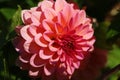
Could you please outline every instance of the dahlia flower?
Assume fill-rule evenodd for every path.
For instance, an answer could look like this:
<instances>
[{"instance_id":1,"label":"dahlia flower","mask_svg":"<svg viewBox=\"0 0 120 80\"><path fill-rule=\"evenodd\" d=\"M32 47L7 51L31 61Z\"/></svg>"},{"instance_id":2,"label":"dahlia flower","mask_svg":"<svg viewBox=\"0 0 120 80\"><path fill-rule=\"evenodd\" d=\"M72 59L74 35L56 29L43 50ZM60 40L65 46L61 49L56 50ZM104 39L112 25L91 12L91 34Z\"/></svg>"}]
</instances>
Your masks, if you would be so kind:
<instances>
[{"instance_id":1,"label":"dahlia flower","mask_svg":"<svg viewBox=\"0 0 120 80\"><path fill-rule=\"evenodd\" d=\"M23 10L21 14L22 14L22 20L24 24L25 25L18 26L16 27L16 31L18 35L14 40L14 44L15 48L20 54L18 60L18 65L19 65L21 69L27 70L29 71L29 75L33 77L40 77L44 80L69 80L76 69L78 69L80 65L80 62L84 59L84 55L92 51L95 40L93 36L94 30L93 32L91 21L90 19L86 17L86 14L84 10L74 9L73 4L68 3L64 0L56 0L55 2L52 0L43 0L43 1L39 3L37 7L34 7L29 10ZM53 76L52 77L52 78L49 77Z\"/></svg>"}]
</instances>

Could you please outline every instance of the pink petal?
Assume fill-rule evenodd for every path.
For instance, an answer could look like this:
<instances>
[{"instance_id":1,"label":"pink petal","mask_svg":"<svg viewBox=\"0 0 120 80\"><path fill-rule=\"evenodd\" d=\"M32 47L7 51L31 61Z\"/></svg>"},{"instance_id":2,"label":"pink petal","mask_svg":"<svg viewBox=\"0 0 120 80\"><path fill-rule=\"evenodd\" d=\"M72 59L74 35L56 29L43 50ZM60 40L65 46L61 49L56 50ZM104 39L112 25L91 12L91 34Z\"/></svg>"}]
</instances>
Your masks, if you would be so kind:
<instances>
[{"instance_id":1,"label":"pink petal","mask_svg":"<svg viewBox=\"0 0 120 80\"><path fill-rule=\"evenodd\" d=\"M41 12L32 12L31 16L32 24L32 25L39 26L40 24Z\"/></svg>"},{"instance_id":2,"label":"pink petal","mask_svg":"<svg viewBox=\"0 0 120 80\"><path fill-rule=\"evenodd\" d=\"M37 56L39 55L35 54L30 58L30 65L33 67L41 67L45 65L46 64L42 64L36 65L35 62L36 56Z\"/></svg>"},{"instance_id":3,"label":"pink petal","mask_svg":"<svg viewBox=\"0 0 120 80\"><path fill-rule=\"evenodd\" d=\"M86 42L90 45L93 45L95 42L95 38L94 37L88 42Z\"/></svg>"},{"instance_id":4,"label":"pink petal","mask_svg":"<svg viewBox=\"0 0 120 80\"><path fill-rule=\"evenodd\" d=\"M93 37L88 43L87 41L88 45L91 45L91 49L90 47L89 51L93 51L94 50L94 46L93 45L95 42L95 38Z\"/></svg>"},{"instance_id":5,"label":"pink petal","mask_svg":"<svg viewBox=\"0 0 120 80\"><path fill-rule=\"evenodd\" d=\"M24 23L25 24L30 24L32 22L30 18L31 16L31 12L30 14L29 10L22 10L21 17L22 15L22 20Z\"/></svg>"},{"instance_id":6,"label":"pink petal","mask_svg":"<svg viewBox=\"0 0 120 80\"><path fill-rule=\"evenodd\" d=\"M33 11L35 12L32 12L32 14L39 22L40 20L40 18L42 14L42 12L37 11Z\"/></svg>"},{"instance_id":7,"label":"pink petal","mask_svg":"<svg viewBox=\"0 0 120 80\"><path fill-rule=\"evenodd\" d=\"M75 57L80 60L83 60L84 58L84 56L82 52L77 52L79 53L75 54Z\"/></svg>"},{"instance_id":8,"label":"pink petal","mask_svg":"<svg viewBox=\"0 0 120 80\"><path fill-rule=\"evenodd\" d=\"M56 23L55 28L56 33L59 35L63 32L63 26L62 26L58 23Z\"/></svg>"},{"instance_id":9,"label":"pink petal","mask_svg":"<svg viewBox=\"0 0 120 80\"><path fill-rule=\"evenodd\" d=\"M91 47L82 47L83 51L89 51L87 50Z\"/></svg>"},{"instance_id":10,"label":"pink petal","mask_svg":"<svg viewBox=\"0 0 120 80\"><path fill-rule=\"evenodd\" d=\"M44 51L42 50L40 50L39 55L40 58L44 59L48 59L52 57L52 55L46 55Z\"/></svg>"},{"instance_id":11,"label":"pink petal","mask_svg":"<svg viewBox=\"0 0 120 80\"><path fill-rule=\"evenodd\" d=\"M45 14L46 19L52 20L57 14L51 7L50 9L46 9L44 12L44 16Z\"/></svg>"},{"instance_id":12,"label":"pink petal","mask_svg":"<svg viewBox=\"0 0 120 80\"><path fill-rule=\"evenodd\" d=\"M49 20L44 20L42 24L43 26L42 27L47 31L55 32L55 23L53 21Z\"/></svg>"},{"instance_id":13,"label":"pink petal","mask_svg":"<svg viewBox=\"0 0 120 80\"><path fill-rule=\"evenodd\" d=\"M45 43L41 42L40 38L42 37L42 34L40 33L36 35L34 39L36 43L37 44L42 47L47 47L47 45Z\"/></svg>"},{"instance_id":14,"label":"pink petal","mask_svg":"<svg viewBox=\"0 0 120 80\"><path fill-rule=\"evenodd\" d=\"M43 12L47 9L50 8L52 8L53 4L51 1L45 0L41 2L37 5L40 6Z\"/></svg>"},{"instance_id":15,"label":"pink petal","mask_svg":"<svg viewBox=\"0 0 120 80\"><path fill-rule=\"evenodd\" d=\"M28 30L30 33L31 35L32 33L32 37L33 36L37 35L37 27L33 26L32 26L28 28Z\"/></svg>"},{"instance_id":16,"label":"pink petal","mask_svg":"<svg viewBox=\"0 0 120 80\"><path fill-rule=\"evenodd\" d=\"M29 61L22 58L22 56L19 56L19 60L23 62L24 63L28 63Z\"/></svg>"},{"instance_id":17,"label":"pink petal","mask_svg":"<svg viewBox=\"0 0 120 80\"><path fill-rule=\"evenodd\" d=\"M30 70L29 73L30 76L38 76L39 71L36 71L34 72Z\"/></svg>"},{"instance_id":18,"label":"pink petal","mask_svg":"<svg viewBox=\"0 0 120 80\"><path fill-rule=\"evenodd\" d=\"M73 62L74 67L77 69L79 68L80 64L79 60L78 62Z\"/></svg>"},{"instance_id":19,"label":"pink petal","mask_svg":"<svg viewBox=\"0 0 120 80\"><path fill-rule=\"evenodd\" d=\"M67 62L67 70L68 74L72 75L74 71L74 68L70 65L71 64Z\"/></svg>"},{"instance_id":20,"label":"pink petal","mask_svg":"<svg viewBox=\"0 0 120 80\"><path fill-rule=\"evenodd\" d=\"M92 24L90 24L88 29L89 29L86 34L84 32L83 34L85 34L83 37L84 39L88 39L92 38L92 37L94 33L94 32L92 28Z\"/></svg>"},{"instance_id":21,"label":"pink petal","mask_svg":"<svg viewBox=\"0 0 120 80\"><path fill-rule=\"evenodd\" d=\"M60 57L59 55L55 54L50 58L50 62L54 63L52 62L58 62L58 61Z\"/></svg>"},{"instance_id":22,"label":"pink petal","mask_svg":"<svg viewBox=\"0 0 120 80\"><path fill-rule=\"evenodd\" d=\"M58 12L62 10L66 4L67 4L65 0L56 0L55 5L55 11Z\"/></svg>"},{"instance_id":23,"label":"pink petal","mask_svg":"<svg viewBox=\"0 0 120 80\"><path fill-rule=\"evenodd\" d=\"M49 43L48 48L49 46L50 51L55 52L59 49L53 46L54 41L53 41Z\"/></svg>"},{"instance_id":24,"label":"pink petal","mask_svg":"<svg viewBox=\"0 0 120 80\"><path fill-rule=\"evenodd\" d=\"M82 23L84 23L85 19L86 19L86 15L85 10L81 10L79 13L80 17L79 16L80 19L78 20Z\"/></svg>"},{"instance_id":25,"label":"pink petal","mask_svg":"<svg viewBox=\"0 0 120 80\"><path fill-rule=\"evenodd\" d=\"M85 12L83 10L79 11L80 10L76 11L71 19L70 23L70 27L73 28L77 27L78 25L82 24L85 18Z\"/></svg>"},{"instance_id":26,"label":"pink petal","mask_svg":"<svg viewBox=\"0 0 120 80\"><path fill-rule=\"evenodd\" d=\"M63 52L62 48L61 50L60 48L57 52L58 55L61 55Z\"/></svg>"},{"instance_id":27,"label":"pink petal","mask_svg":"<svg viewBox=\"0 0 120 80\"><path fill-rule=\"evenodd\" d=\"M54 33L50 31L45 31L47 32L44 32L43 36L46 41L51 42L53 37L53 35Z\"/></svg>"},{"instance_id":28,"label":"pink petal","mask_svg":"<svg viewBox=\"0 0 120 80\"><path fill-rule=\"evenodd\" d=\"M64 15L61 11L58 15L58 23L62 25L61 27L66 25L66 20L64 16L62 15ZM58 25L58 27L59 27L59 26Z\"/></svg>"},{"instance_id":29,"label":"pink petal","mask_svg":"<svg viewBox=\"0 0 120 80\"><path fill-rule=\"evenodd\" d=\"M48 64L49 65L44 66L44 71L46 76L47 76L51 75L54 71L55 70L53 66Z\"/></svg>"},{"instance_id":30,"label":"pink petal","mask_svg":"<svg viewBox=\"0 0 120 80\"><path fill-rule=\"evenodd\" d=\"M64 54L63 54L60 59L61 62L65 62L66 59Z\"/></svg>"},{"instance_id":31,"label":"pink petal","mask_svg":"<svg viewBox=\"0 0 120 80\"><path fill-rule=\"evenodd\" d=\"M65 20L66 24L68 24L73 14L74 10L73 11L73 6L71 5L67 5L69 4L65 5L65 7L63 9L62 13Z\"/></svg>"},{"instance_id":32,"label":"pink petal","mask_svg":"<svg viewBox=\"0 0 120 80\"><path fill-rule=\"evenodd\" d=\"M27 31L30 26L28 25L23 27L22 27L20 31L21 36L26 40L29 41L33 40L32 39L28 33L28 31Z\"/></svg>"},{"instance_id":33,"label":"pink petal","mask_svg":"<svg viewBox=\"0 0 120 80\"><path fill-rule=\"evenodd\" d=\"M91 53L94 49L94 46L91 46L89 50Z\"/></svg>"},{"instance_id":34,"label":"pink petal","mask_svg":"<svg viewBox=\"0 0 120 80\"><path fill-rule=\"evenodd\" d=\"M29 53L30 53L29 48L29 47L31 43L32 42L26 41L23 45L25 51Z\"/></svg>"},{"instance_id":35,"label":"pink petal","mask_svg":"<svg viewBox=\"0 0 120 80\"><path fill-rule=\"evenodd\" d=\"M89 28L90 24L88 25L86 25L78 26L76 30L76 34L84 37L83 40L85 38L86 40L86 37L83 36L86 35L89 31L93 32L90 30L93 30ZM90 37L91 37L91 36L90 35Z\"/></svg>"}]
</instances>

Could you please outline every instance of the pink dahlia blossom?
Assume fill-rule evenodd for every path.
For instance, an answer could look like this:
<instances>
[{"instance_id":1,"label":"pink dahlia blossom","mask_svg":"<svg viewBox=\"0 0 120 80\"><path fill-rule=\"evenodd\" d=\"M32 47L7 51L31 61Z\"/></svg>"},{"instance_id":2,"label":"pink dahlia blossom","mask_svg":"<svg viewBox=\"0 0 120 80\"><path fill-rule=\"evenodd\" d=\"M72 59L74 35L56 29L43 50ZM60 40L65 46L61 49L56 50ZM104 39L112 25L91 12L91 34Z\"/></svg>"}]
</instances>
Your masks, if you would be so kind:
<instances>
[{"instance_id":1,"label":"pink dahlia blossom","mask_svg":"<svg viewBox=\"0 0 120 80\"><path fill-rule=\"evenodd\" d=\"M56 0L55 2L52 0L45 0L41 2L40 2L37 7L34 7L29 10L23 10L22 13L22 20L24 24L23 26L19 26L15 29L18 35L13 41L16 49L20 54L18 59L18 63L21 69L27 70L29 71L29 75L33 77L40 77L44 80L69 80L71 77L74 71L79 68L80 64L80 62L84 59L84 55L92 51L93 49L93 45L95 41L94 37L93 39L93 34L94 32L92 28L91 20L90 19L86 17L86 14L84 10L74 9L73 4L68 3L64 0Z\"/></svg>"}]
</instances>

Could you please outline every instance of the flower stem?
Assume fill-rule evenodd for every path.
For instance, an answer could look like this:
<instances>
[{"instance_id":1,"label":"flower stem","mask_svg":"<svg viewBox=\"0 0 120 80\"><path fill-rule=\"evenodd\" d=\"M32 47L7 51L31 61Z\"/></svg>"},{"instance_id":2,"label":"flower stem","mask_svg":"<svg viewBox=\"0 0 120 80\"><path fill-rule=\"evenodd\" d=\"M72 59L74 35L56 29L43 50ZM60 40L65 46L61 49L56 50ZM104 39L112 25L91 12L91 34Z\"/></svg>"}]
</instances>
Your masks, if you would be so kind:
<instances>
[{"instance_id":1,"label":"flower stem","mask_svg":"<svg viewBox=\"0 0 120 80\"><path fill-rule=\"evenodd\" d=\"M108 80L109 76L114 73L119 71L120 69L120 64L119 64L113 68L106 73L102 75L100 80Z\"/></svg>"}]
</instances>

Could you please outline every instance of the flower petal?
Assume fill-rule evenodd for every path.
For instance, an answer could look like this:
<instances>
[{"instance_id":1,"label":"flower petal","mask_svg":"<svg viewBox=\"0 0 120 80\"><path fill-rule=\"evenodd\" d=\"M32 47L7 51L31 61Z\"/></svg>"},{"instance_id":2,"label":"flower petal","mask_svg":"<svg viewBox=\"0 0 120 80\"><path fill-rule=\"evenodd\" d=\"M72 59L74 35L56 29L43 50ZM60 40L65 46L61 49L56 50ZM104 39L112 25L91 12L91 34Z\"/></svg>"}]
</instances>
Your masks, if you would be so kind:
<instances>
[{"instance_id":1,"label":"flower petal","mask_svg":"<svg viewBox=\"0 0 120 80\"><path fill-rule=\"evenodd\" d=\"M66 23L66 26L68 24L72 16L74 11L73 10L73 6L71 5L66 4L64 8L63 9L62 13Z\"/></svg>"},{"instance_id":2,"label":"flower petal","mask_svg":"<svg viewBox=\"0 0 120 80\"><path fill-rule=\"evenodd\" d=\"M79 68L80 64L79 60L78 62L73 62L74 67L77 69Z\"/></svg>"},{"instance_id":3,"label":"flower petal","mask_svg":"<svg viewBox=\"0 0 120 80\"><path fill-rule=\"evenodd\" d=\"M21 17L22 15L22 20L24 23L25 24L31 24L32 22L30 16L31 18L31 12L30 14L29 10L22 10Z\"/></svg>"},{"instance_id":4,"label":"flower petal","mask_svg":"<svg viewBox=\"0 0 120 80\"><path fill-rule=\"evenodd\" d=\"M74 29L76 27L81 24L83 24L83 23L85 19L85 11L83 10L79 11L81 10L76 10L73 16L70 21L70 28Z\"/></svg>"},{"instance_id":5,"label":"flower petal","mask_svg":"<svg viewBox=\"0 0 120 80\"><path fill-rule=\"evenodd\" d=\"M60 61L63 62L65 62L66 58L65 59L65 54L61 55Z\"/></svg>"},{"instance_id":6,"label":"flower petal","mask_svg":"<svg viewBox=\"0 0 120 80\"><path fill-rule=\"evenodd\" d=\"M44 51L42 50L40 50L39 55L40 58L44 59L48 59L52 57L52 55L46 55Z\"/></svg>"},{"instance_id":7,"label":"flower petal","mask_svg":"<svg viewBox=\"0 0 120 80\"><path fill-rule=\"evenodd\" d=\"M92 38L92 37L94 33L93 29L92 28L92 24L89 24L89 28L88 26L89 29L86 34L84 32L85 35L83 37L84 39L88 39Z\"/></svg>"},{"instance_id":8,"label":"flower petal","mask_svg":"<svg viewBox=\"0 0 120 80\"><path fill-rule=\"evenodd\" d=\"M30 26L28 25L26 26L25 26L20 29L20 33L23 38L28 41L31 41L32 39L28 33L28 31L27 31Z\"/></svg>"},{"instance_id":9,"label":"flower petal","mask_svg":"<svg viewBox=\"0 0 120 80\"><path fill-rule=\"evenodd\" d=\"M30 70L29 73L30 76L38 76L39 71L36 71L34 72Z\"/></svg>"},{"instance_id":10,"label":"flower petal","mask_svg":"<svg viewBox=\"0 0 120 80\"><path fill-rule=\"evenodd\" d=\"M51 43L50 41L48 48L49 46L49 49L53 52L55 52L59 49L53 46L54 42L53 40Z\"/></svg>"},{"instance_id":11,"label":"flower petal","mask_svg":"<svg viewBox=\"0 0 120 80\"><path fill-rule=\"evenodd\" d=\"M23 62L23 63L27 63L30 62L26 60L21 57L23 56L19 56L19 60Z\"/></svg>"},{"instance_id":12,"label":"flower petal","mask_svg":"<svg viewBox=\"0 0 120 80\"><path fill-rule=\"evenodd\" d=\"M44 20L42 24L43 26L42 27L47 31L55 32L55 25L53 21L48 20Z\"/></svg>"},{"instance_id":13,"label":"flower petal","mask_svg":"<svg viewBox=\"0 0 120 80\"><path fill-rule=\"evenodd\" d=\"M32 33L32 37L33 36L37 35L37 27L33 26L32 26L28 28L28 30L30 33L31 35Z\"/></svg>"},{"instance_id":14,"label":"flower petal","mask_svg":"<svg viewBox=\"0 0 120 80\"><path fill-rule=\"evenodd\" d=\"M55 35L53 32L49 31L45 31L43 35L43 36L46 41L51 42Z\"/></svg>"},{"instance_id":15,"label":"flower petal","mask_svg":"<svg viewBox=\"0 0 120 80\"><path fill-rule=\"evenodd\" d=\"M44 16L45 14L46 19L52 20L57 14L51 7L50 9L46 9L44 12Z\"/></svg>"},{"instance_id":16,"label":"flower petal","mask_svg":"<svg viewBox=\"0 0 120 80\"><path fill-rule=\"evenodd\" d=\"M71 63L67 62L67 71L69 75L72 75L74 71L74 68L69 64Z\"/></svg>"},{"instance_id":17,"label":"flower petal","mask_svg":"<svg viewBox=\"0 0 120 80\"><path fill-rule=\"evenodd\" d=\"M25 51L29 53L30 53L29 49L31 42L27 41L25 41L25 43L23 45Z\"/></svg>"},{"instance_id":18,"label":"flower petal","mask_svg":"<svg viewBox=\"0 0 120 80\"><path fill-rule=\"evenodd\" d=\"M46 9L51 8L52 8L53 4L51 1L45 0L41 2L37 5L40 6L42 11L44 12Z\"/></svg>"},{"instance_id":19,"label":"flower petal","mask_svg":"<svg viewBox=\"0 0 120 80\"><path fill-rule=\"evenodd\" d=\"M38 55L36 54L34 54L30 59L30 65L33 67L41 67L45 65L45 63L37 65L35 64L35 60Z\"/></svg>"},{"instance_id":20,"label":"flower petal","mask_svg":"<svg viewBox=\"0 0 120 80\"><path fill-rule=\"evenodd\" d=\"M75 57L80 60L83 60L84 58L84 57L83 53L79 52L78 51L76 55L75 53Z\"/></svg>"},{"instance_id":21,"label":"flower petal","mask_svg":"<svg viewBox=\"0 0 120 80\"><path fill-rule=\"evenodd\" d=\"M58 54L54 54L50 59L50 62L55 63L53 62L58 62L58 61L60 57Z\"/></svg>"},{"instance_id":22,"label":"flower petal","mask_svg":"<svg viewBox=\"0 0 120 80\"><path fill-rule=\"evenodd\" d=\"M34 39L36 43L37 44L42 47L47 47L47 44L43 43L40 39L42 36L42 34L40 33L36 35Z\"/></svg>"},{"instance_id":23,"label":"flower petal","mask_svg":"<svg viewBox=\"0 0 120 80\"><path fill-rule=\"evenodd\" d=\"M63 52L62 48L61 50L60 48L57 52L58 55L61 55Z\"/></svg>"},{"instance_id":24,"label":"flower petal","mask_svg":"<svg viewBox=\"0 0 120 80\"><path fill-rule=\"evenodd\" d=\"M55 70L53 66L48 64L49 65L44 66L44 72L46 76L47 76L51 75L54 71Z\"/></svg>"},{"instance_id":25,"label":"flower petal","mask_svg":"<svg viewBox=\"0 0 120 80\"><path fill-rule=\"evenodd\" d=\"M39 26L40 25L40 21L41 15L42 13L37 11L36 12L32 12L31 16L32 24L32 25Z\"/></svg>"},{"instance_id":26,"label":"flower petal","mask_svg":"<svg viewBox=\"0 0 120 80\"><path fill-rule=\"evenodd\" d=\"M67 4L65 0L56 0L55 5L55 11L58 12L62 10L66 4Z\"/></svg>"}]
</instances>

